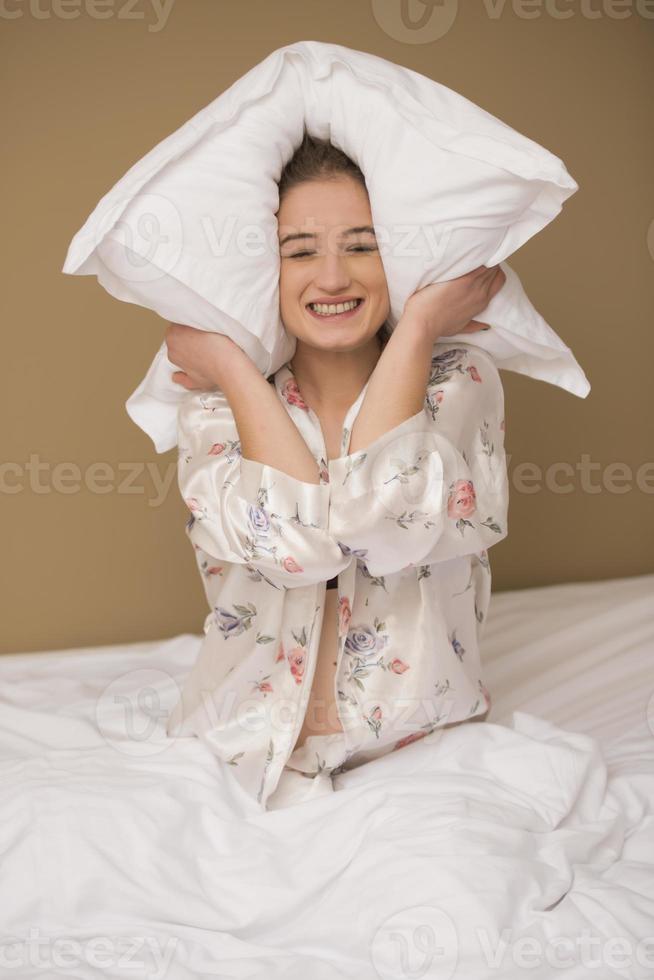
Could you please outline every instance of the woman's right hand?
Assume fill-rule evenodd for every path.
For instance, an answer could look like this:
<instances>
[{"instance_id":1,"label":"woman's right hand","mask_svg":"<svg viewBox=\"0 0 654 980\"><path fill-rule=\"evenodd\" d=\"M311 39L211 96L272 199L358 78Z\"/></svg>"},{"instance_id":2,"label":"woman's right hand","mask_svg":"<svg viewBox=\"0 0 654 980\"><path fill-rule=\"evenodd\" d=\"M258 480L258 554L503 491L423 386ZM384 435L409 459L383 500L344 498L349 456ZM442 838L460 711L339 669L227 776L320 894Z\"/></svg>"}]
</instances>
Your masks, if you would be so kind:
<instances>
[{"instance_id":1,"label":"woman's right hand","mask_svg":"<svg viewBox=\"0 0 654 980\"><path fill-rule=\"evenodd\" d=\"M433 342L442 337L464 332L476 332L488 326L473 318L482 312L505 283L507 277L498 264L490 268L482 266L463 276L441 283L433 283L414 292L406 301L403 314L420 323Z\"/></svg>"},{"instance_id":2,"label":"woman's right hand","mask_svg":"<svg viewBox=\"0 0 654 980\"><path fill-rule=\"evenodd\" d=\"M164 341L167 347L167 351L169 362L180 369L172 374L172 381L189 390L214 390L220 385L222 365L226 354L235 346L232 340L225 335L181 324L170 322L166 330Z\"/></svg>"}]
</instances>

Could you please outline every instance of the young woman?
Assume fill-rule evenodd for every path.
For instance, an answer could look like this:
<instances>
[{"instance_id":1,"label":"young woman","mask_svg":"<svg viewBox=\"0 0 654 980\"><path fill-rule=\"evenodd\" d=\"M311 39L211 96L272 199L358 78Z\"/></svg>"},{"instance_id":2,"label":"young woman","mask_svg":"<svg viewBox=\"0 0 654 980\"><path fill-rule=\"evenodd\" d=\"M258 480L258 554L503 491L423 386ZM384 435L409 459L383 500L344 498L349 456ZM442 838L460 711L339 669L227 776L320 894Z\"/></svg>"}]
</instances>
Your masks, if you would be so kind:
<instances>
[{"instance_id":1,"label":"young woman","mask_svg":"<svg viewBox=\"0 0 654 980\"><path fill-rule=\"evenodd\" d=\"M394 330L388 330L389 294L363 173L331 143L306 136L279 181L280 314L285 328L297 340L293 358L268 380L230 338L172 323L165 335L171 362L181 368L173 379L194 393L180 411L180 488L192 514L189 528L212 610L207 638L168 731L202 736L234 769L243 787L271 806L292 774L322 778L396 748L434 729L486 713L491 700L481 680L476 636L491 594L487 548L506 535L507 480L503 451L503 393L497 370L487 354L472 345L443 342L451 333L475 333L487 326L475 319L505 282L501 269L482 267L458 279L425 287L410 297ZM270 704L290 697L297 710L289 733L268 715L257 736L235 717L249 696ZM429 707L400 721L400 701Z\"/></svg>"}]
</instances>

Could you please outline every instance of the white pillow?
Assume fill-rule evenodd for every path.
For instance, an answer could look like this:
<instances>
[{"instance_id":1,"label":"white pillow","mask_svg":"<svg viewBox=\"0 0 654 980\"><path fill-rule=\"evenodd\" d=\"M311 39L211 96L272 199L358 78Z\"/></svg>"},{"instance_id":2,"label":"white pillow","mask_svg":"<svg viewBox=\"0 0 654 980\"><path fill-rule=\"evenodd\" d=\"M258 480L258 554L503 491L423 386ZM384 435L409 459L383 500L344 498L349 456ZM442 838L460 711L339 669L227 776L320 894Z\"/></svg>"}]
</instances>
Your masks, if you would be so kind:
<instances>
[{"instance_id":1,"label":"white pillow","mask_svg":"<svg viewBox=\"0 0 654 980\"><path fill-rule=\"evenodd\" d=\"M422 286L460 276L481 265L502 264L508 281L479 317L494 329L474 335L474 342L492 354L498 365L557 385L583 398L591 388L573 354L530 304L515 273L502 261L551 221L578 187L560 159L452 90L416 72L373 55L333 44L302 40L276 50L132 166L99 203L71 242L62 272L94 276L116 298L152 309L164 319L227 334L247 352L266 377L293 356L296 340L284 330L279 312L278 182L282 169L302 140L304 127L311 135L328 139L354 160L364 173L390 295L390 328L397 324L408 296ZM176 445L176 407L187 392L170 379L174 370L163 343L147 374L125 405L132 419L151 436L159 453ZM471 343L470 333L454 336Z\"/></svg>"}]
</instances>

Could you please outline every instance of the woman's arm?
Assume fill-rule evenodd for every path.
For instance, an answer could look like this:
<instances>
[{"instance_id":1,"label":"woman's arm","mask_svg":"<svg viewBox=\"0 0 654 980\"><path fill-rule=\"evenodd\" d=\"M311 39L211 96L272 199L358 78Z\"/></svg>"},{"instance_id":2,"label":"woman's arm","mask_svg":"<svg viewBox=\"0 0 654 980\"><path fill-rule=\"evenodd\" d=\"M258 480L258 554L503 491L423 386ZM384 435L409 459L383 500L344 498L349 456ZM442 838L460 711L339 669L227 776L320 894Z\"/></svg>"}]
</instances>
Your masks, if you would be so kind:
<instances>
[{"instance_id":1,"label":"woman's arm","mask_svg":"<svg viewBox=\"0 0 654 980\"><path fill-rule=\"evenodd\" d=\"M430 370L433 344L426 330L409 314L404 314L392 333L372 373L364 399L353 426L350 441L349 453L352 454L367 447L379 437L420 411L423 407Z\"/></svg>"},{"instance_id":2,"label":"woman's arm","mask_svg":"<svg viewBox=\"0 0 654 980\"><path fill-rule=\"evenodd\" d=\"M314 584L338 574L351 561L328 531L329 487L319 482L318 466L275 391L245 353L227 337L174 324L167 337L170 361L180 366L188 377L179 383L204 389L181 403L178 416L179 445L178 482L181 493L193 516L187 532L193 544L215 559L248 565L275 588L291 588ZM213 381L221 390L208 393Z\"/></svg>"},{"instance_id":3,"label":"woman's arm","mask_svg":"<svg viewBox=\"0 0 654 980\"><path fill-rule=\"evenodd\" d=\"M474 333L485 328L484 324L471 318L482 312L506 281L505 273L497 266L488 269L483 266L467 274L446 282L429 285L417 291L406 302L402 317L393 331L372 373L367 391L351 433L350 453L362 450L380 436L419 412L424 404L434 344L437 339L459 333Z\"/></svg>"},{"instance_id":4,"label":"woman's arm","mask_svg":"<svg viewBox=\"0 0 654 980\"><path fill-rule=\"evenodd\" d=\"M431 564L482 552L507 536L509 490L504 441L504 395L499 372L491 357L479 348L454 341L434 357L423 408L359 450L328 462L330 482L329 533L366 564L369 574L376 577L398 572L410 565Z\"/></svg>"},{"instance_id":5,"label":"woman's arm","mask_svg":"<svg viewBox=\"0 0 654 980\"><path fill-rule=\"evenodd\" d=\"M209 378L225 394L234 417L240 439L242 457L271 466L305 483L319 484L319 473L317 465L306 443L281 402L273 386L264 377L248 355L227 336L208 332L172 323L165 334L171 362L178 365L190 376Z\"/></svg>"}]
</instances>

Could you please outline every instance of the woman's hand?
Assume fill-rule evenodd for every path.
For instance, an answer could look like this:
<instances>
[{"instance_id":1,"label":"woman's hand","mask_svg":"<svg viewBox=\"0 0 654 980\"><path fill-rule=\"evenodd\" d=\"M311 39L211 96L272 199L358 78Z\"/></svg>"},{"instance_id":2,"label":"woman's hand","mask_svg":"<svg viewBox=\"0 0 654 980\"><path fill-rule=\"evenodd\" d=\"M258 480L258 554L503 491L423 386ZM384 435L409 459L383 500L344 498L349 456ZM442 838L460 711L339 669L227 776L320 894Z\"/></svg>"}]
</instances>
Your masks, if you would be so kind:
<instances>
[{"instance_id":1,"label":"woman's hand","mask_svg":"<svg viewBox=\"0 0 654 980\"><path fill-rule=\"evenodd\" d=\"M433 343L441 337L463 332L473 333L486 328L486 324L473 318L484 310L506 281L506 275L498 265L490 268L482 266L463 276L441 283L431 284L416 291L410 296L405 304L403 315L407 314L424 328Z\"/></svg>"},{"instance_id":2,"label":"woman's hand","mask_svg":"<svg viewBox=\"0 0 654 980\"><path fill-rule=\"evenodd\" d=\"M212 390L219 386L221 363L229 346L234 344L228 336L172 322L166 330L165 340L168 350L168 357L171 363L179 367L180 371L173 373L172 378L174 382L190 390Z\"/></svg>"}]
</instances>

